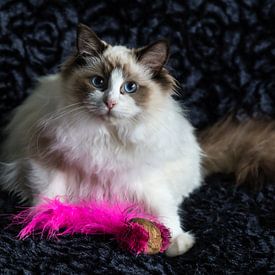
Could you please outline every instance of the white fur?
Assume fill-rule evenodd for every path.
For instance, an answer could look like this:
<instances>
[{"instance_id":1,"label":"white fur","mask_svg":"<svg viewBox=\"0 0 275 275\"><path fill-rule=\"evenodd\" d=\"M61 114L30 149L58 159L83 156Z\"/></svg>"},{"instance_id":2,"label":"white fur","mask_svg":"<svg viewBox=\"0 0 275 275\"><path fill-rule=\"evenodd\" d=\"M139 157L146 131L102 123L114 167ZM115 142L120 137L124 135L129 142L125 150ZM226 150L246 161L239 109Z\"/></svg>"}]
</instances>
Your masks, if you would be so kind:
<instances>
[{"instance_id":1,"label":"white fur","mask_svg":"<svg viewBox=\"0 0 275 275\"><path fill-rule=\"evenodd\" d=\"M130 58L131 60L130 50L128 49L124 46L118 45L120 46L115 46L109 47L105 50L103 55L107 58L117 59L121 61L122 62L127 64L129 61Z\"/></svg>"},{"instance_id":2,"label":"white fur","mask_svg":"<svg viewBox=\"0 0 275 275\"><path fill-rule=\"evenodd\" d=\"M144 111L143 118L137 122L125 119L115 123L108 123L93 116L81 107L69 106L62 94L63 84L59 74L43 78L35 92L17 110L13 119L8 127L9 137L4 146L7 164L4 174L5 189L16 191L24 198L31 197L37 204L37 195L47 196L66 195L73 201L80 198L93 199L120 199L143 203L151 213L155 214L171 230L172 236L171 245L166 254L170 256L174 256L184 253L194 244L194 238L188 233L184 232L181 228L178 207L184 197L188 196L194 189L200 185L201 178L200 169L200 149L193 134L193 129L189 122L184 118L176 102L169 95L160 99L161 104L156 101L156 108ZM61 152L71 168L60 171L52 168L39 162L29 154L28 148L34 125L39 125L49 136L54 137L55 142L49 150ZM120 97L119 89L123 79L121 72L117 69L112 75L107 95L115 97L118 102L112 113L115 117L129 118L142 111L129 96ZM103 92L91 94L91 101L97 101L95 108L103 114L107 112L102 102ZM28 168L28 183L18 182L16 176L24 167ZM30 188L31 194L27 193Z\"/></svg>"},{"instance_id":3,"label":"white fur","mask_svg":"<svg viewBox=\"0 0 275 275\"><path fill-rule=\"evenodd\" d=\"M110 81L110 87L107 91L106 97L109 99L110 99L117 103L119 102L120 93L121 87L124 81L123 74L121 69L114 69L111 74Z\"/></svg>"}]
</instances>

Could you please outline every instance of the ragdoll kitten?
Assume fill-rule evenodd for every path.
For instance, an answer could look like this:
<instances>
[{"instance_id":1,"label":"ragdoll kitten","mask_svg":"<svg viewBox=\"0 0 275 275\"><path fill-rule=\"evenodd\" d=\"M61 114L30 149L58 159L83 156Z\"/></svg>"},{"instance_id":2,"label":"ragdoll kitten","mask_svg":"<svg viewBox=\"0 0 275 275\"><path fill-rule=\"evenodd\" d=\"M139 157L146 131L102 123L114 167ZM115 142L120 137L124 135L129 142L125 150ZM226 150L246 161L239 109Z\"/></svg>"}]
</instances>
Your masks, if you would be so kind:
<instances>
[{"instance_id":1,"label":"ragdoll kitten","mask_svg":"<svg viewBox=\"0 0 275 275\"><path fill-rule=\"evenodd\" d=\"M83 199L127 200L144 204L148 211L156 215L171 231L172 237L171 244L167 252L167 256L177 256L187 251L194 243L194 237L189 233L182 230L178 213L178 206L201 182L200 163L201 155L200 148L194 136L192 126L184 117L179 106L171 97L175 88L175 81L163 67L168 57L168 44L164 41L159 41L139 49L131 49L121 46L112 46L99 39L86 25L79 25L77 41L77 53L65 62L60 73L42 78L32 95L17 110L7 129L8 136L3 147L6 164L3 169L3 187L20 195L23 200L29 200L34 204L38 204L43 196L52 197L64 195L72 201Z\"/></svg>"}]
</instances>

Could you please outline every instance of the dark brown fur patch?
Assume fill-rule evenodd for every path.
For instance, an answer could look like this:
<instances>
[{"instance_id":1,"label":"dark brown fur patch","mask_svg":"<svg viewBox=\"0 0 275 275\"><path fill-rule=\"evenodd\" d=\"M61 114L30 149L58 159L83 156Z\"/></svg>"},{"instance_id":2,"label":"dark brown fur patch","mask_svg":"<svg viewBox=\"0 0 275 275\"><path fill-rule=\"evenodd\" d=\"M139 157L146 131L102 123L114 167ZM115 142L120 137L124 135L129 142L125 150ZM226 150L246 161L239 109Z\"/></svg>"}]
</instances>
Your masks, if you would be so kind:
<instances>
[{"instance_id":1,"label":"dark brown fur patch","mask_svg":"<svg viewBox=\"0 0 275 275\"><path fill-rule=\"evenodd\" d=\"M206 156L203 162L203 166L207 175L213 173L235 173L237 184L241 184L246 183L258 187L268 178L275 179L275 122L273 121L252 119L246 122L237 122L231 117L228 118L215 124L211 127L203 131L199 135L199 141Z\"/></svg>"},{"instance_id":2,"label":"dark brown fur patch","mask_svg":"<svg viewBox=\"0 0 275 275\"><path fill-rule=\"evenodd\" d=\"M79 57L75 56L70 58L64 65L61 73L62 77L66 80L70 79L71 87L70 85L70 90L67 95L72 97L81 103L86 99L89 92L93 92L95 89L90 82L91 78L95 75L103 76L107 83L111 74L116 65L102 57L98 58L98 62L91 62L91 57L87 56L81 57L82 62L80 66L78 61Z\"/></svg>"},{"instance_id":3,"label":"dark brown fur patch","mask_svg":"<svg viewBox=\"0 0 275 275\"><path fill-rule=\"evenodd\" d=\"M98 38L94 31L93 31L87 26L83 24L79 24L77 28L77 50L79 54L86 54L94 56L95 55L101 55L102 53L106 48L106 44Z\"/></svg>"},{"instance_id":4,"label":"dark brown fur patch","mask_svg":"<svg viewBox=\"0 0 275 275\"><path fill-rule=\"evenodd\" d=\"M169 48L168 41L163 39L136 50L135 53L136 56L138 61L139 62L144 65L151 69L154 74L160 72L160 71L168 60L169 52Z\"/></svg>"},{"instance_id":5,"label":"dark brown fur patch","mask_svg":"<svg viewBox=\"0 0 275 275\"><path fill-rule=\"evenodd\" d=\"M168 93L172 93L177 89L177 85L176 81L169 73L164 67L159 73L154 76L153 80L155 81L162 87L163 91L170 92Z\"/></svg>"}]
</instances>

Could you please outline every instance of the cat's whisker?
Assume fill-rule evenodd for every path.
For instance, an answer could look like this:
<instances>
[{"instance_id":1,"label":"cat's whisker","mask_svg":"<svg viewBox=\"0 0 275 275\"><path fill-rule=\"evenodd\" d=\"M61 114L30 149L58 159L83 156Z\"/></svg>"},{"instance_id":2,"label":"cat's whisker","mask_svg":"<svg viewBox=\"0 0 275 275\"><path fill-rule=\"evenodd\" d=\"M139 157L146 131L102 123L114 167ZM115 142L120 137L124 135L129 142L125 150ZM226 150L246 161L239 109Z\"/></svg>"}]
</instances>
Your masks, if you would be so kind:
<instances>
[{"instance_id":1,"label":"cat's whisker","mask_svg":"<svg viewBox=\"0 0 275 275\"><path fill-rule=\"evenodd\" d=\"M69 105L62 108L58 110L54 113L49 116L51 117L49 117L45 120L41 119L42 123L46 123L50 121L50 120L54 120L58 119L64 115L65 114L67 114L67 111L73 110L75 109L70 109L75 106L79 106L81 104L79 103L75 103L70 105Z\"/></svg>"},{"instance_id":2,"label":"cat's whisker","mask_svg":"<svg viewBox=\"0 0 275 275\"><path fill-rule=\"evenodd\" d=\"M49 114L44 115L38 122L33 124L28 131L29 134L33 129L34 128L38 126L39 124L43 125L46 118L49 119L53 117L53 118L58 115L64 111L66 111L66 109L68 109L77 105L79 105L79 103L75 103L68 105L59 109L53 113L52 112L49 117ZM45 107L46 107L46 105L42 106ZM48 104L48 103L49 102L45 103Z\"/></svg>"},{"instance_id":3,"label":"cat's whisker","mask_svg":"<svg viewBox=\"0 0 275 275\"><path fill-rule=\"evenodd\" d=\"M48 155L49 152L45 152L41 154L40 150L39 145L40 138L43 132L43 128L42 127L38 133L37 132L36 143L36 152L40 154L40 158L41 156L42 158ZM73 111L77 111L83 108L84 107L80 107L74 110L70 110ZM74 121L72 120L70 121L68 121L67 124L73 124ZM68 114L64 114L64 116L66 115ZM72 113L71 111L70 114Z\"/></svg>"},{"instance_id":4,"label":"cat's whisker","mask_svg":"<svg viewBox=\"0 0 275 275\"><path fill-rule=\"evenodd\" d=\"M66 110L68 111L63 111L59 116L53 117L48 118L45 124L40 125L40 127L38 127L37 132L36 130L32 136L31 137L31 141L35 135L36 137L36 152L39 152L39 140L41 135L43 131L47 126L49 122L55 120L55 119L59 119L70 114L76 115L75 111L76 112L80 110L85 108L83 107L85 106L80 106L72 109ZM72 105L69 106L72 107Z\"/></svg>"},{"instance_id":5,"label":"cat's whisker","mask_svg":"<svg viewBox=\"0 0 275 275\"><path fill-rule=\"evenodd\" d=\"M41 131L47 127L47 122L52 119L52 113L50 117L47 117L46 115L40 120L36 123L32 125L31 129L28 131L31 132L35 127L36 129L32 135L30 136L30 140L32 140L34 135L38 134ZM55 111L55 115L59 114L61 113L57 111L56 113ZM65 111L64 114L65 116ZM45 119L46 118L48 119Z\"/></svg>"}]
</instances>

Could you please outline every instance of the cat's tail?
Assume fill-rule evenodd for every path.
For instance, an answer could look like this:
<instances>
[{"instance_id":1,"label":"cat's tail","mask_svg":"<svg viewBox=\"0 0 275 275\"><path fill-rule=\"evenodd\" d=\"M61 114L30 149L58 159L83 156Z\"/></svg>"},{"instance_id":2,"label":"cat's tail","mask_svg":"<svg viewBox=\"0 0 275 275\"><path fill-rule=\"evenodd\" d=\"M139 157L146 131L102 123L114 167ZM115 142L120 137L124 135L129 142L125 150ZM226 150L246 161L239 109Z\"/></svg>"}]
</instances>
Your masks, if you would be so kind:
<instances>
[{"instance_id":1,"label":"cat's tail","mask_svg":"<svg viewBox=\"0 0 275 275\"><path fill-rule=\"evenodd\" d=\"M257 187L262 185L266 179L275 179L275 121L267 121L252 119L245 122L239 122L234 119L232 115L227 118L200 132L198 138L205 155L203 162L203 167L205 175L208 175L214 173L235 173L237 184L249 183Z\"/></svg>"}]
</instances>

